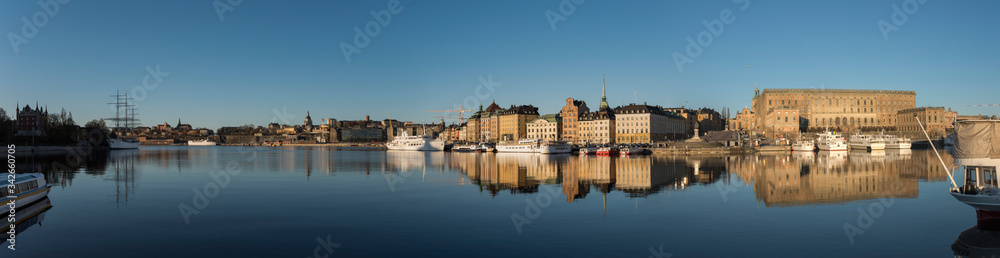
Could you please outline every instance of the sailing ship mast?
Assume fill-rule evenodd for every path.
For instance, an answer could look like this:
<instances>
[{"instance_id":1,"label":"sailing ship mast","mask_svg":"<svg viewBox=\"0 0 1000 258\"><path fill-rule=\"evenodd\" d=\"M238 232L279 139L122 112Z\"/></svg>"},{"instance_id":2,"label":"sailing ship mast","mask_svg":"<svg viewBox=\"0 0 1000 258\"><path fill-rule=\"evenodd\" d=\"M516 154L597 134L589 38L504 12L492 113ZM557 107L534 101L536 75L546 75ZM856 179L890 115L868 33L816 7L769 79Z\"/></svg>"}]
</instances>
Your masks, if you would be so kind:
<instances>
[{"instance_id":1,"label":"sailing ship mast","mask_svg":"<svg viewBox=\"0 0 1000 258\"><path fill-rule=\"evenodd\" d=\"M135 104L130 104L127 92L123 93L116 89L116 94L109 96L115 99L108 105L115 105L115 118L105 118L108 120L114 121L115 125L112 131L119 134L130 129L135 126L139 125L138 121L135 117L135 110L136 112Z\"/></svg>"}]
</instances>

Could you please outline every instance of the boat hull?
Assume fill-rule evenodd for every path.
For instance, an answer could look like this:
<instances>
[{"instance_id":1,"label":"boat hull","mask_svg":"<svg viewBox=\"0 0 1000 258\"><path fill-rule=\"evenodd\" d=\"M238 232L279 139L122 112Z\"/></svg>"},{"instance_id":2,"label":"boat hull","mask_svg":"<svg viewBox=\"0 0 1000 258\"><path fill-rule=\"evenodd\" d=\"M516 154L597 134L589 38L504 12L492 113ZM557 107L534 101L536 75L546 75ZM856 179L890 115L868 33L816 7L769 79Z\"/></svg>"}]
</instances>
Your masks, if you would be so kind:
<instances>
[{"instance_id":1,"label":"boat hull","mask_svg":"<svg viewBox=\"0 0 1000 258\"><path fill-rule=\"evenodd\" d=\"M214 142L210 141L188 141L187 145L192 146L213 146L218 145Z\"/></svg>"},{"instance_id":2,"label":"boat hull","mask_svg":"<svg viewBox=\"0 0 1000 258\"><path fill-rule=\"evenodd\" d=\"M971 206L979 210L990 212L1000 213L1000 196L980 195L974 195L952 192L949 193L959 201Z\"/></svg>"},{"instance_id":3,"label":"boat hull","mask_svg":"<svg viewBox=\"0 0 1000 258\"><path fill-rule=\"evenodd\" d=\"M815 146L813 145L793 145L792 150L795 151L810 151L810 152L815 150Z\"/></svg>"},{"instance_id":4,"label":"boat hull","mask_svg":"<svg viewBox=\"0 0 1000 258\"><path fill-rule=\"evenodd\" d=\"M140 145L139 141L133 142L125 141L118 139L108 139L109 148L112 149L138 149Z\"/></svg>"},{"instance_id":5,"label":"boat hull","mask_svg":"<svg viewBox=\"0 0 1000 258\"><path fill-rule=\"evenodd\" d=\"M885 146L886 149L910 149L912 146L912 144L910 143L889 143L885 144Z\"/></svg>"},{"instance_id":6,"label":"boat hull","mask_svg":"<svg viewBox=\"0 0 1000 258\"><path fill-rule=\"evenodd\" d=\"M444 148L444 146L436 146L430 143L426 143L422 145L392 146L387 145L386 148L389 150L416 151L442 151Z\"/></svg>"},{"instance_id":7,"label":"boat hull","mask_svg":"<svg viewBox=\"0 0 1000 258\"><path fill-rule=\"evenodd\" d=\"M510 153L536 153L537 151L537 147L528 145L498 145L496 148L497 152Z\"/></svg>"},{"instance_id":8,"label":"boat hull","mask_svg":"<svg viewBox=\"0 0 1000 258\"><path fill-rule=\"evenodd\" d=\"M546 154L554 154L569 153L572 151L572 147L568 145L551 145L547 146L543 146L539 148L539 153Z\"/></svg>"},{"instance_id":9,"label":"boat hull","mask_svg":"<svg viewBox=\"0 0 1000 258\"><path fill-rule=\"evenodd\" d=\"M868 144L862 143L851 143L849 148L860 150L882 150L886 147L884 143L872 143Z\"/></svg>"},{"instance_id":10,"label":"boat hull","mask_svg":"<svg viewBox=\"0 0 1000 258\"><path fill-rule=\"evenodd\" d=\"M51 185L46 185L41 187L36 190L21 194L14 198L9 198L5 197L0 200L4 205L0 209L0 214L6 214L10 212L10 208L7 204L13 199L15 203L15 209L18 209L22 207L27 207L27 206L46 198L48 193L51 189Z\"/></svg>"}]
</instances>

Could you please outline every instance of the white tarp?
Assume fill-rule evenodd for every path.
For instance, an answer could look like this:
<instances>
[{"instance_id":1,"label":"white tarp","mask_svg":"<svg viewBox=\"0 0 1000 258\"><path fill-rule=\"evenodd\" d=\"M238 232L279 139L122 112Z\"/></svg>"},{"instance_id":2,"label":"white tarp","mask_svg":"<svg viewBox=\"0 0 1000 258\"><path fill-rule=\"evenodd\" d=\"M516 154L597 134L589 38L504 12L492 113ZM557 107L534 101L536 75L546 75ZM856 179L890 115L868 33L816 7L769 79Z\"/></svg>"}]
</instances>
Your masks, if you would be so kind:
<instances>
[{"instance_id":1,"label":"white tarp","mask_svg":"<svg viewBox=\"0 0 1000 258\"><path fill-rule=\"evenodd\" d=\"M955 130L956 132L954 147L955 158L965 159L984 158L991 158L995 159L1000 158L1000 125L998 125L999 120L969 120L965 121L957 121Z\"/></svg>"}]
</instances>

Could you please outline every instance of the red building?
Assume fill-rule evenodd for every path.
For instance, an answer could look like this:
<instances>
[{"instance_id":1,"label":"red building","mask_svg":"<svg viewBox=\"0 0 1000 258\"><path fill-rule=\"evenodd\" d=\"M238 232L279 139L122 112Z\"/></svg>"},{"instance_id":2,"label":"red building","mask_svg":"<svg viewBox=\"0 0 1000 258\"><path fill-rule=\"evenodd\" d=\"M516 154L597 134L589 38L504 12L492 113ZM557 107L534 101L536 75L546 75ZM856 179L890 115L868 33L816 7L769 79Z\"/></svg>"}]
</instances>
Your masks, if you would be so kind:
<instances>
[{"instance_id":1,"label":"red building","mask_svg":"<svg viewBox=\"0 0 1000 258\"><path fill-rule=\"evenodd\" d=\"M17 131L16 135L23 136L41 136L45 130L46 120L48 115L47 110L44 111L40 108L38 108L36 103L36 108L32 110L28 104L22 109L16 110L17 120L16 127Z\"/></svg>"}]
</instances>

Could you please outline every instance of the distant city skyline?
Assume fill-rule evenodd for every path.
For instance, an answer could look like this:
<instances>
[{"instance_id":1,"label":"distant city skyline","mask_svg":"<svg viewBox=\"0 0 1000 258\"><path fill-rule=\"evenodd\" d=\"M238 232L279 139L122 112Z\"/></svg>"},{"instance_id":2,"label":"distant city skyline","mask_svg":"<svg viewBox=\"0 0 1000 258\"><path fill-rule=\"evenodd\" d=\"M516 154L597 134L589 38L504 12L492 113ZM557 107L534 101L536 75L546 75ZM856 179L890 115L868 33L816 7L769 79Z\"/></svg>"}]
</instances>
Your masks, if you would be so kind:
<instances>
[{"instance_id":1,"label":"distant city skyline","mask_svg":"<svg viewBox=\"0 0 1000 258\"><path fill-rule=\"evenodd\" d=\"M418 1L314 2L242 2L233 6L224 0L189 2L128 1L122 2L72 2L44 6L36 2L0 2L0 27L8 39L0 49L0 108L12 116L16 103L47 106L51 112L66 108L80 125L93 119L114 117L110 96L118 89L139 94L138 114L144 126L181 121L192 126L210 128L266 123L301 124L309 111L315 124L324 118L351 120L392 118L400 121L437 122L442 114L425 111L488 106L493 99L502 107L531 104L542 114L558 113L568 97L585 101L593 108L600 104L602 77L606 73L608 102L613 107L635 102L672 107L730 109L732 114L750 104L754 88L803 88L903 90L916 91L916 106L950 107L961 115L1000 115L1000 106L969 107L996 103L994 82L1000 81L1000 36L990 32L1000 24L992 17L1000 2L986 1L944 2L928 1L915 7L901 0L825 2L769 1L626 2L574 1L472 2L443 3ZM677 65L678 54L691 62Z\"/></svg>"}]
</instances>

